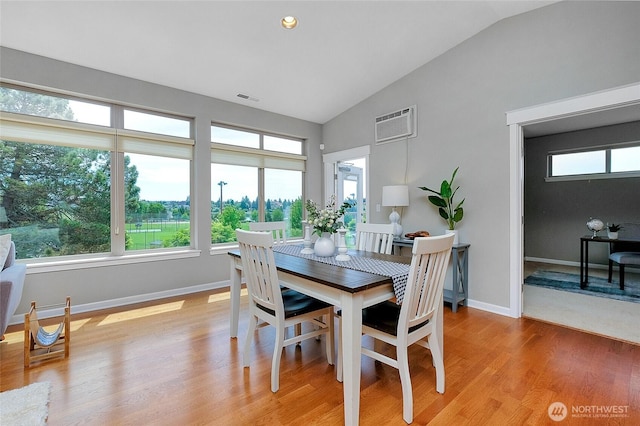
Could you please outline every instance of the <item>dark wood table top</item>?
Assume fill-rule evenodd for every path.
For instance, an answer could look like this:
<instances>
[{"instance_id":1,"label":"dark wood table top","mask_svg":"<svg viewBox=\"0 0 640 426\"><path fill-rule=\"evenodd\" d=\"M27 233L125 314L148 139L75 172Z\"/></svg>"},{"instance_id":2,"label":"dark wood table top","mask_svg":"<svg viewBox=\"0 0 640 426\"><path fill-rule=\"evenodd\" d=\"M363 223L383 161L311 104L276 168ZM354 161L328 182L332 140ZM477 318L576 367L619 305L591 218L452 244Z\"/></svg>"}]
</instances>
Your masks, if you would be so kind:
<instances>
[{"instance_id":1,"label":"dark wood table top","mask_svg":"<svg viewBox=\"0 0 640 426\"><path fill-rule=\"evenodd\" d=\"M328 286L352 293L363 291L382 285L390 285L394 282L390 277L364 272L324 263L301 257L290 255L283 253L273 252L277 270L303 278L310 279ZM387 255L354 250L349 250L348 255L373 258L400 263L410 264L412 258L404 256ZM240 258L239 248L228 252L230 256Z\"/></svg>"},{"instance_id":2,"label":"dark wood table top","mask_svg":"<svg viewBox=\"0 0 640 426\"><path fill-rule=\"evenodd\" d=\"M615 239L611 239L607 237L602 237L598 236L594 237L591 235L584 235L581 239L581 241L590 241L610 243L623 242L640 243L640 237L629 237L621 236Z\"/></svg>"}]
</instances>

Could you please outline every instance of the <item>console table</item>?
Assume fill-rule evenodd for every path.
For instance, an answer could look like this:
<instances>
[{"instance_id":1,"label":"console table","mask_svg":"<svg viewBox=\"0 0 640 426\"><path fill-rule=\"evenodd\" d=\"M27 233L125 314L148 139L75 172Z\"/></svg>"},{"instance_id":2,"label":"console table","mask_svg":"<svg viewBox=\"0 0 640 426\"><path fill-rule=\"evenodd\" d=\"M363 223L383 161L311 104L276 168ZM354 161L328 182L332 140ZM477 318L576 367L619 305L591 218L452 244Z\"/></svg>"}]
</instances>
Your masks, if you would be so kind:
<instances>
[{"instance_id":1,"label":"console table","mask_svg":"<svg viewBox=\"0 0 640 426\"><path fill-rule=\"evenodd\" d=\"M468 250L471 244L465 243L454 244L452 248L453 280L452 290L444 289L443 297L445 302L451 303L452 307L452 312L456 313L459 304L467 305L468 295ZM394 254L400 254L399 251L402 247L413 247L413 240L400 238L401 239L394 239L393 245L394 247Z\"/></svg>"}]
</instances>

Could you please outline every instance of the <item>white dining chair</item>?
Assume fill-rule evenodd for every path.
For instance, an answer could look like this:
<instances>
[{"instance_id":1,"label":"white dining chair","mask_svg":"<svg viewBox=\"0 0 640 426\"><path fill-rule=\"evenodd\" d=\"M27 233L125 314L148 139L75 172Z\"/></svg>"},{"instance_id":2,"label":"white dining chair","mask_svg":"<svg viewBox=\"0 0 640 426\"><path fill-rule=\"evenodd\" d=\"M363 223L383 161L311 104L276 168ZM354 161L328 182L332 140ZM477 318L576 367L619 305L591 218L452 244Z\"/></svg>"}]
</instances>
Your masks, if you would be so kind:
<instances>
[{"instance_id":1,"label":"white dining chair","mask_svg":"<svg viewBox=\"0 0 640 426\"><path fill-rule=\"evenodd\" d=\"M390 254L392 253L394 236L393 232L394 224L356 223L356 249L371 252Z\"/></svg>"},{"instance_id":2,"label":"white dining chair","mask_svg":"<svg viewBox=\"0 0 640 426\"><path fill-rule=\"evenodd\" d=\"M274 244L284 244L287 242L286 227L286 222L282 221L277 221L273 222L249 222L249 230L254 231L271 232L273 236L274 240Z\"/></svg>"},{"instance_id":3,"label":"white dining chair","mask_svg":"<svg viewBox=\"0 0 640 426\"><path fill-rule=\"evenodd\" d=\"M442 296L445 278L454 238L453 233L440 236L428 237L419 237L414 240L411 265L401 306L392 301L387 301L362 309L363 334L396 347L396 359L392 358L369 348L362 347L362 354L389 365L399 370L403 400L403 419L408 423L413 422L413 400L408 357L408 347L415 343L430 350L436 374L436 392L445 393L445 373L442 352L438 339L437 318L438 310L442 308ZM342 382L342 349L340 336L337 366L337 379Z\"/></svg>"},{"instance_id":4,"label":"white dining chair","mask_svg":"<svg viewBox=\"0 0 640 426\"><path fill-rule=\"evenodd\" d=\"M238 230L236 234L240 249L243 272L245 276L249 297L249 323L243 356L244 367L249 367L251 345L259 319L276 328L276 338L272 360L271 375L271 390L276 393L279 388L279 371L282 352L285 347L324 334L327 360L332 366L334 350L333 306L309 296L288 288L279 280L273 253L273 238L270 233ZM285 339L285 329L302 323L309 322L315 326L313 330Z\"/></svg>"}]
</instances>

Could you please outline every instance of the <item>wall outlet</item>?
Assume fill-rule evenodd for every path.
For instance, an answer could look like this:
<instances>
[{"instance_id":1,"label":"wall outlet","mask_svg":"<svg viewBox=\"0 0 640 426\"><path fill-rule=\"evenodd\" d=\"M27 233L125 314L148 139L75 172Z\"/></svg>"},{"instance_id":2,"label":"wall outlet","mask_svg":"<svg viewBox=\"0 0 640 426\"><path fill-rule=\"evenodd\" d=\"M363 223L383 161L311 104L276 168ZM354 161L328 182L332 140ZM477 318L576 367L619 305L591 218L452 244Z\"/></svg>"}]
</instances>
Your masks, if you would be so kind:
<instances>
[{"instance_id":1,"label":"wall outlet","mask_svg":"<svg viewBox=\"0 0 640 426\"><path fill-rule=\"evenodd\" d=\"M376 212L380 212L381 210L381 206L378 202L378 204L376 204Z\"/></svg>"}]
</instances>

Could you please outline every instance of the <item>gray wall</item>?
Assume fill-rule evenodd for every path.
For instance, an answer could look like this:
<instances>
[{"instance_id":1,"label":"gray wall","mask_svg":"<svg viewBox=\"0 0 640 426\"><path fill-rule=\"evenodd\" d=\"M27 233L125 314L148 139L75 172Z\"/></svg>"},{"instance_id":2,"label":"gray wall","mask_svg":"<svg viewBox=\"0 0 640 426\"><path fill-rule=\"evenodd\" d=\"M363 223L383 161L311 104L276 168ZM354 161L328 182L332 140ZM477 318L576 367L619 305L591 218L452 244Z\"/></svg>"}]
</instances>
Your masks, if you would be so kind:
<instances>
[{"instance_id":1,"label":"gray wall","mask_svg":"<svg viewBox=\"0 0 640 426\"><path fill-rule=\"evenodd\" d=\"M210 125L213 120L307 139L308 168L305 189L307 197L320 199L321 189L316 182L321 182L321 125L238 105L195 94L53 60L2 47L0 51L0 76L3 81L11 81L66 92L79 94L128 105L135 105L195 117L196 133L192 203L192 212L197 228L193 243L200 252L196 258L147 262L104 267L37 273L28 268L22 300L17 312L26 312L30 301L35 300L41 305L60 303L66 295L71 295L73 307L100 307L143 299L149 294L187 291L190 286L217 283L221 285L229 279L228 257L224 251L211 255L209 251L210 243L210 200L211 196Z\"/></svg>"},{"instance_id":2,"label":"gray wall","mask_svg":"<svg viewBox=\"0 0 640 426\"><path fill-rule=\"evenodd\" d=\"M459 225L461 240L471 244L469 255L469 293L473 305L498 311L509 306L509 219L510 192L509 134L504 113L517 109L640 81L640 2L561 2L498 22L327 123L324 128L325 153L374 143L374 117L401 107L418 104L418 138L408 140L408 156L405 156L405 142L373 146L371 158L370 197L372 206L381 201L381 185L401 183L407 167L407 181L410 188L410 206L403 209L402 223L405 230L426 229L438 235L445 225L418 186L436 186L458 166L459 195L466 197L465 217ZM389 211L385 209L378 213L371 209L371 222L386 222Z\"/></svg>"},{"instance_id":3,"label":"gray wall","mask_svg":"<svg viewBox=\"0 0 640 426\"><path fill-rule=\"evenodd\" d=\"M589 234L586 224L590 217L601 219L605 223L616 223L627 222L640 223L640 177L630 178L584 180L553 182L545 182L547 155L550 151L635 141L640 141L640 121L637 122L526 139L525 148L525 256L529 257L574 262L579 262L580 256L579 237ZM607 264L608 248L606 244L591 244L589 262ZM599 235L607 235L604 230Z\"/></svg>"}]
</instances>

